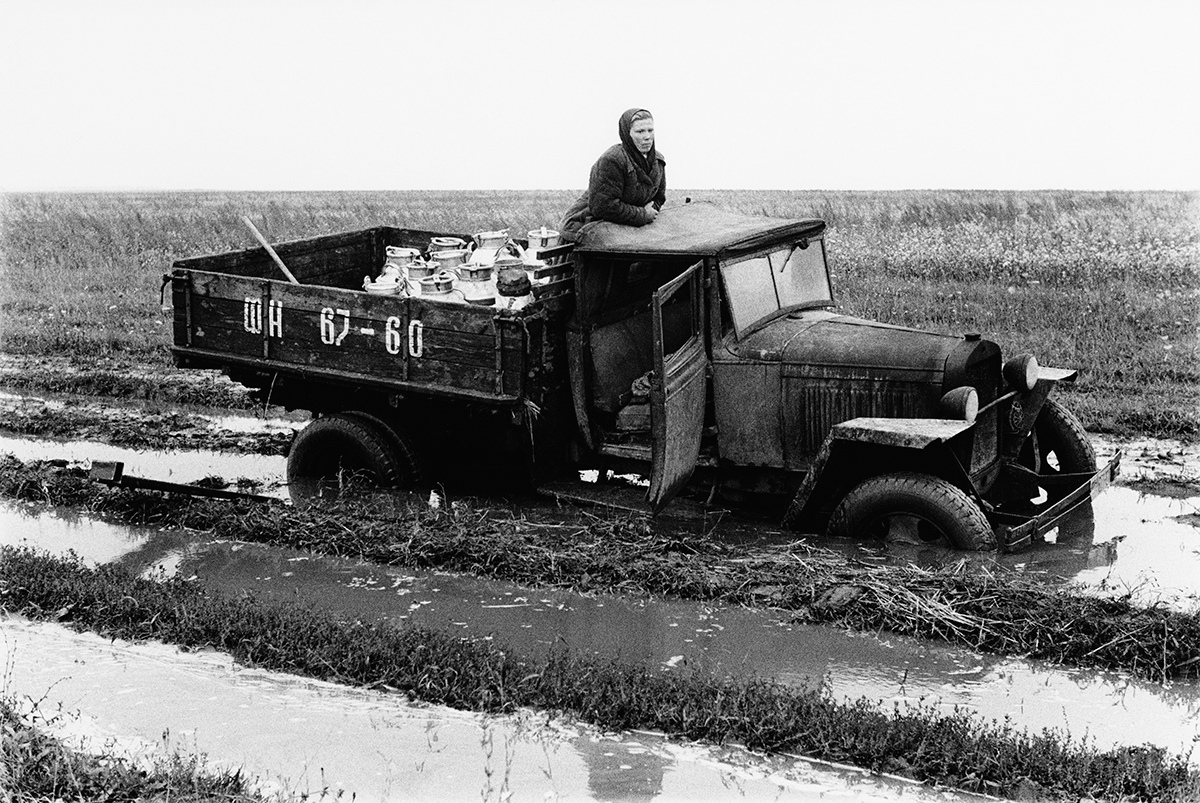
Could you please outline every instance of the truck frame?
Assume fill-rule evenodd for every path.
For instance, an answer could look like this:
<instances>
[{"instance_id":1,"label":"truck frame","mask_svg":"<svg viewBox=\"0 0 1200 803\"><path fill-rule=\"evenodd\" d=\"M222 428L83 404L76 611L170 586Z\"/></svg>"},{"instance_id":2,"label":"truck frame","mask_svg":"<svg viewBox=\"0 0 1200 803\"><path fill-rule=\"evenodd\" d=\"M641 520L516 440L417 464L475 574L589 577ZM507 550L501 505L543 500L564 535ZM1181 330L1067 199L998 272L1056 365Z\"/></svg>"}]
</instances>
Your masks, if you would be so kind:
<instances>
[{"instance_id":1,"label":"truck frame","mask_svg":"<svg viewBox=\"0 0 1200 803\"><path fill-rule=\"evenodd\" d=\"M1030 354L1002 362L998 345L973 334L952 337L838 314L828 269L823 221L737 214L703 202L664 208L655 223L641 228L590 223L576 242L541 251L529 305L512 311L417 295L379 296L362 291L362 278L383 266L388 245L426 249L433 238L466 234L382 227L280 243L274 248L295 281L285 279L264 247L178 260L168 275L174 309L174 359L179 367L222 370L266 404L310 411L315 418L294 440L288 458L288 482L300 490L361 470L386 487L455 482L537 485L591 468L647 477L647 510L657 514L687 485L747 503L769 497L785 500L784 523L795 529L840 536L907 539L972 550L1021 549L1099 491L1116 475L1119 455L1100 468L1082 425L1050 395L1058 383L1075 381L1076 371L1040 367Z\"/></svg>"}]
</instances>

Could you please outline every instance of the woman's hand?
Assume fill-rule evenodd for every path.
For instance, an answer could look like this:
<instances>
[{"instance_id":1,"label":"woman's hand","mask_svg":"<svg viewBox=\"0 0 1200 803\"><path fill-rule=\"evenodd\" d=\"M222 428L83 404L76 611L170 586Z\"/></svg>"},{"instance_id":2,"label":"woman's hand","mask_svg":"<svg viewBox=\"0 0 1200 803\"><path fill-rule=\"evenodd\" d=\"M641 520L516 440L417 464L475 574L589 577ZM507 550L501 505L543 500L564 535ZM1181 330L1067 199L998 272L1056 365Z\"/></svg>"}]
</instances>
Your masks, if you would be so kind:
<instances>
[{"instance_id":1,"label":"woman's hand","mask_svg":"<svg viewBox=\"0 0 1200 803\"><path fill-rule=\"evenodd\" d=\"M649 217L649 222L653 222L656 218L658 214L658 211L653 202L646 204L644 208L647 213Z\"/></svg>"}]
</instances>

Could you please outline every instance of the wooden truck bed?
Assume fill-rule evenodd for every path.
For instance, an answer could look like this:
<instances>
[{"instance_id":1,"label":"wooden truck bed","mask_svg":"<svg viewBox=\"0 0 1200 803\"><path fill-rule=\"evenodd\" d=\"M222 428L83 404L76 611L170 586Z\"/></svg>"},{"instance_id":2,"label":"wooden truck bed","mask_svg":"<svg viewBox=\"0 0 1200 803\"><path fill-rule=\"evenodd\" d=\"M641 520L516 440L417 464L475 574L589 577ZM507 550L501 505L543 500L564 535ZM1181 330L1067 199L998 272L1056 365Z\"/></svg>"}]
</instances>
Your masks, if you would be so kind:
<instances>
[{"instance_id":1,"label":"wooden truck bed","mask_svg":"<svg viewBox=\"0 0 1200 803\"><path fill-rule=\"evenodd\" d=\"M431 237L444 233L382 227L277 244L275 250L299 283L289 283L263 248L178 260L169 276L174 309L174 357L178 366L219 368L241 375L286 376L353 386L464 397L499 404L513 404L526 397L526 384L548 360L546 320L564 314L573 283L568 244L541 253L548 265L537 273L548 282L535 285L535 301L515 312L424 297L376 296L361 290L364 275L377 276L385 262L387 245L426 248Z\"/></svg>"}]
</instances>

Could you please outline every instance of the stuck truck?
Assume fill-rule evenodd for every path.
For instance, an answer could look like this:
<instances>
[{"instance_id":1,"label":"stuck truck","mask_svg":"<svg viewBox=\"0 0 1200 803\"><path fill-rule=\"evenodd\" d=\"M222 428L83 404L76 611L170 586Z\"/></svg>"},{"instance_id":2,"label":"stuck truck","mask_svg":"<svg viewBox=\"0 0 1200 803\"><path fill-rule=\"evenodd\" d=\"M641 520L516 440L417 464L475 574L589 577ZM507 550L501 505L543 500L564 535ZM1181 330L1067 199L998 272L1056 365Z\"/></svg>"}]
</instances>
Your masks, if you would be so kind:
<instances>
[{"instance_id":1,"label":"stuck truck","mask_svg":"<svg viewBox=\"0 0 1200 803\"><path fill-rule=\"evenodd\" d=\"M169 276L174 310L174 359L180 367L222 370L267 404L310 411L314 418L295 438L288 456L288 481L299 486L362 470L387 487L464 480L535 485L594 468L648 477L647 508L657 514L688 484L745 501L768 495L786 500L784 522L794 529L840 536L913 539L969 550L1020 549L1098 491L1117 471L1116 458L1101 468L1080 422L1051 395L1056 384L1075 380L1076 371L1043 367L1029 354L1002 361L999 346L977 335L950 336L856 318L837 312L827 261L824 222L737 214L703 202L664 208L654 223L641 228L592 223L577 242L543 250L532 280L532 301L519 309L501 309L419 295L371 295L362 290L362 277L384 264L388 246L427 249L434 238L469 234L382 227L280 243L274 256L262 247L176 261Z\"/></svg>"}]
</instances>

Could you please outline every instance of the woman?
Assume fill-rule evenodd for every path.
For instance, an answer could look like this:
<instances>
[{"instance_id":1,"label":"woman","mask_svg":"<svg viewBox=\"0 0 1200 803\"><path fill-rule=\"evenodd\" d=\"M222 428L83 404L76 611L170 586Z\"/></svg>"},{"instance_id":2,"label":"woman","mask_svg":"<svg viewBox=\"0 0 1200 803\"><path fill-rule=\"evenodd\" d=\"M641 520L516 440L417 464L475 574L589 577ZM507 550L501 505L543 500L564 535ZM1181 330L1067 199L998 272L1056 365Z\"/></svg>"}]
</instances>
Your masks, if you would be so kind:
<instances>
[{"instance_id":1,"label":"woman","mask_svg":"<svg viewBox=\"0 0 1200 803\"><path fill-rule=\"evenodd\" d=\"M619 120L620 142L603 153L591 169L588 189L567 212L559 228L564 240L575 241L583 225L596 220L603 220L631 226L643 226L654 221L666 198L665 159L655 150L653 118L648 110L635 108L624 111Z\"/></svg>"}]
</instances>

